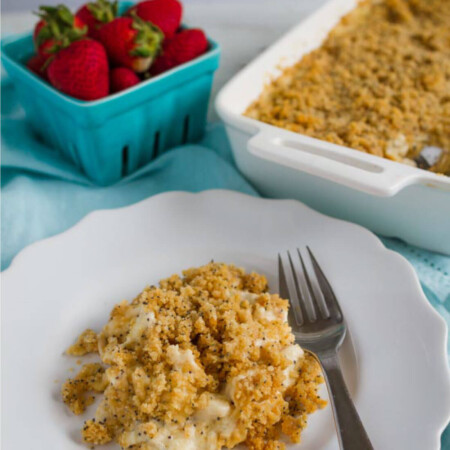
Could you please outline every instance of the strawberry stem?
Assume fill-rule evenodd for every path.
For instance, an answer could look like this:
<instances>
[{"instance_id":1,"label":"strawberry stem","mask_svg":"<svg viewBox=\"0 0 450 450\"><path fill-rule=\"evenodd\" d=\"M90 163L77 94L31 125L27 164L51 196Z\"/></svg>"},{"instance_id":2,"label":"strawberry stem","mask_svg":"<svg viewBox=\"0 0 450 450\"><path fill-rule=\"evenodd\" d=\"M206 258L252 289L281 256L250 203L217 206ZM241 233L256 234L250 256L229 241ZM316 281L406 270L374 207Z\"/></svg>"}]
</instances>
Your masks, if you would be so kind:
<instances>
[{"instance_id":1,"label":"strawberry stem","mask_svg":"<svg viewBox=\"0 0 450 450\"><path fill-rule=\"evenodd\" d=\"M36 42L38 46L50 40L54 41L54 45L50 48L46 50L51 53L57 51L61 48L67 47L72 42L85 36L87 32L87 26L80 28L75 27L75 18L71 11L64 5L60 5L56 6L40 6L39 10L36 14L44 21L44 25L40 30L36 38Z\"/></svg>"},{"instance_id":2,"label":"strawberry stem","mask_svg":"<svg viewBox=\"0 0 450 450\"><path fill-rule=\"evenodd\" d=\"M134 41L136 45L134 49L130 51L130 55L141 57L155 57L161 51L162 43L164 39L164 35L158 27L150 22L142 19L133 11L131 14L133 21L132 27L137 31L137 35Z\"/></svg>"},{"instance_id":3,"label":"strawberry stem","mask_svg":"<svg viewBox=\"0 0 450 450\"><path fill-rule=\"evenodd\" d=\"M87 5L88 11L92 14L94 18L100 22L104 23L108 23L118 16L118 1L111 2L107 0L98 0L94 2L89 2Z\"/></svg>"}]
</instances>

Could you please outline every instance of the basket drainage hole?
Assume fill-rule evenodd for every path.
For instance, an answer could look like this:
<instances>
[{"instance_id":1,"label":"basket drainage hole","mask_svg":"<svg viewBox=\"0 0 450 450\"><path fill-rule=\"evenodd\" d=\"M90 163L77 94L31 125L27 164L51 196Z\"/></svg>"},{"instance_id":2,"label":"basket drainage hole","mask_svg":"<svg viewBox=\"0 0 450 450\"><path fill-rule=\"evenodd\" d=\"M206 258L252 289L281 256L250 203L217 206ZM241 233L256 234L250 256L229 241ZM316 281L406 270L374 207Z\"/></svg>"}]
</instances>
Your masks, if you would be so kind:
<instances>
[{"instance_id":1,"label":"basket drainage hole","mask_svg":"<svg viewBox=\"0 0 450 450\"><path fill-rule=\"evenodd\" d=\"M184 120L183 129L182 142L183 144L187 143L189 135L189 116L187 115Z\"/></svg>"},{"instance_id":2,"label":"basket drainage hole","mask_svg":"<svg viewBox=\"0 0 450 450\"><path fill-rule=\"evenodd\" d=\"M129 150L128 146L124 146L122 150L122 177L126 176L128 172L128 166L129 154Z\"/></svg>"},{"instance_id":3,"label":"basket drainage hole","mask_svg":"<svg viewBox=\"0 0 450 450\"><path fill-rule=\"evenodd\" d=\"M153 154L156 155L159 149L160 134L159 130L158 132L156 132L154 136L153 149Z\"/></svg>"}]
</instances>

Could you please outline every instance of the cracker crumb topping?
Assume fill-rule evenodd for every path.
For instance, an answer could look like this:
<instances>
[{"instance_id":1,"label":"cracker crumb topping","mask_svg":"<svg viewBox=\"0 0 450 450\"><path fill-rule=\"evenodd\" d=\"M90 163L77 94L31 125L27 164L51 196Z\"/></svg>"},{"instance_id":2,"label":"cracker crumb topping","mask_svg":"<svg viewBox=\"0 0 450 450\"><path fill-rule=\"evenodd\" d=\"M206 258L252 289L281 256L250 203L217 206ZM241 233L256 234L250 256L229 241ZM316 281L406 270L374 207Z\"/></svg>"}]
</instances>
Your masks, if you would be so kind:
<instances>
[{"instance_id":1,"label":"cracker crumb topping","mask_svg":"<svg viewBox=\"0 0 450 450\"><path fill-rule=\"evenodd\" d=\"M306 55L294 66L284 69L281 75L266 86L258 99L247 108L245 115L275 126L407 164L416 165L415 160L426 145L437 147L443 151L439 160L430 170L450 176L450 2L446 0L364 0L331 31L321 47Z\"/></svg>"},{"instance_id":2,"label":"cracker crumb topping","mask_svg":"<svg viewBox=\"0 0 450 450\"><path fill-rule=\"evenodd\" d=\"M103 398L92 420L86 421L82 431L84 441L89 444L102 444L115 441L124 449L152 450L162 448L211 449L232 448L241 442L254 450L286 448L279 438L282 432L294 442L299 442L309 414L327 404L317 393L318 385L323 382L318 362L296 345L287 320L288 301L269 293L265 276L250 273L231 265L211 263L204 266L183 271L183 277L176 275L161 281L159 285L145 288L131 303L124 301L115 306L106 325L97 336L92 330L85 331L67 353L78 355L93 351L94 341L102 363L84 365L76 377L65 382L62 389L63 400L75 414L81 414L92 402L89 391L103 392Z\"/></svg>"}]
</instances>

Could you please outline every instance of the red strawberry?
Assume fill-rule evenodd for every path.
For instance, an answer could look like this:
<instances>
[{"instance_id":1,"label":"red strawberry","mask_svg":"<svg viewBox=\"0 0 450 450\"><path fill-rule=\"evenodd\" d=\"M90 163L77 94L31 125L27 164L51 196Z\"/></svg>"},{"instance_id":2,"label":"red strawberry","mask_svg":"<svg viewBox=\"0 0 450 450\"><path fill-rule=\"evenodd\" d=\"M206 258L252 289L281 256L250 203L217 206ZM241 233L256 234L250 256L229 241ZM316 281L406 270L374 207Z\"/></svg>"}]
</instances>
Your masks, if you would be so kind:
<instances>
[{"instance_id":1,"label":"red strawberry","mask_svg":"<svg viewBox=\"0 0 450 450\"><path fill-rule=\"evenodd\" d=\"M118 65L127 67L139 73L148 70L153 60L160 50L163 36L160 30L151 24L135 16L136 17L120 17L105 25L99 30L99 37L104 46L112 63Z\"/></svg>"},{"instance_id":2,"label":"red strawberry","mask_svg":"<svg viewBox=\"0 0 450 450\"><path fill-rule=\"evenodd\" d=\"M36 25L34 31L33 36L37 52L43 56L48 57L60 49L66 47L72 42L85 36L87 32L87 26L78 18L74 16L65 5L59 5L55 7L49 6L40 6L38 14L41 19Z\"/></svg>"},{"instance_id":3,"label":"red strawberry","mask_svg":"<svg viewBox=\"0 0 450 450\"><path fill-rule=\"evenodd\" d=\"M137 84L141 81L139 77L131 69L124 67L119 67L111 70L110 75L110 87L111 93L118 92L129 88Z\"/></svg>"},{"instance_id":4,"label":"red strawberry","mask_svg":"<svg viewBox=\"0 0 450 450\"><path fill-rule=\"evenodd\" d=\"M127 14L134 12L142 19L150 22L159 27L167 39L173 36L180 25L182 16L182 4L177 0L147 0L137 4L130 9Z\"/></svg>"},{"instance_id":5,"label":"red strawberry","mask_svg":"<svg viewBox=\"0 0 450 450\"><path fill-rule=\"evenodd\" d=\"M84 5L77 11L76 16L77 17L88 26L88 35L93 39L99 40L98 31L104 23L108 23L115 19L118 15L118 1L111 2L107 0L95 0L97 1L90 2Z\"/></svg>"},{"instance_id":6,"label":"red strawberry","mask_svg":"<svg viewBox=\"0 0 450 450\"><path fill-rule=\"evenodd\" d=\"M37 38L41 30L46 24L47 23L43 20L40 20L35 26L33 34L33 41L35 44L36 46L37 42Z\"/></svg>"},{"instance_id":7,"label":"red strawberry","mask_svg":"<svg viewBox=\"0 0 450 450\"><path fill-rule=\"evenodd\" d=\"M26 66L34 73L40 77L44 79L47 79L46 70L45 64L47 60L47 58L41 55L37 54L32 57L27 61Z\"/></svg>"},{"instance_id":8,"label":"red strawberry","mask_svg":"<svg viewBox=\"0 0 450 450\"><path fill-rule=\"evenodd\" d=\"M203 54L208 48L208 41L203 31L199 29L187 29L178 33L172 38L164 42L161 55L156 59L150 69L151 74L156 75L166 71L172 68L187 62Z\"/></svg>"},{"instance_id":9,"label":"red strawberry","mask_svg":"<svg viewBox=\"0 0 450 450\"><path fill-rule=\"evenodd\" d=\"M109 92L109 71L107 55L105 50L101 43L90 39L85 38L74 42L67 47L58 52L50 63L47 70L49 80L54 87L68 95L83 100L95 100L107 96Z\"/></svg>"}]
</instances>

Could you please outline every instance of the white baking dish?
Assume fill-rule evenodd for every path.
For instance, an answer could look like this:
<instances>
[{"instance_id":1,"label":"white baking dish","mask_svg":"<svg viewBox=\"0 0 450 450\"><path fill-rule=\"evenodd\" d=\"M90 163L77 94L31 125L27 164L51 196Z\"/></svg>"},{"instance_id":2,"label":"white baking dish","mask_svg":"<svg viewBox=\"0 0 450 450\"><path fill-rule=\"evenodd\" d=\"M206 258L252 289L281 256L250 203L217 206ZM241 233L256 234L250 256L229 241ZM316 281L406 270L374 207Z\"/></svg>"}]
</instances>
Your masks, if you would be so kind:
<instances>
[{"instance_id":1,"label":"white baking dish","mask_svg":"<svg viewBox=\"0 0 450 450\"><path fill-rule=\"evenodd\" d=\"M288 33L235 76L220 92L216 101L217 112L225 123L238 167L262 194L278 198L296 198L324 213L358 223L382 235L400 238L412 244L450 255L450 177L443 176L285 130L242 116L248 105L259 96L265 84L272 78L280 73L280 68L291 65L313 49L319 47L331 29L338 23L339 19L357 5L357 0L330 0L327 4Z\"/></svg>"}]
</instances>

